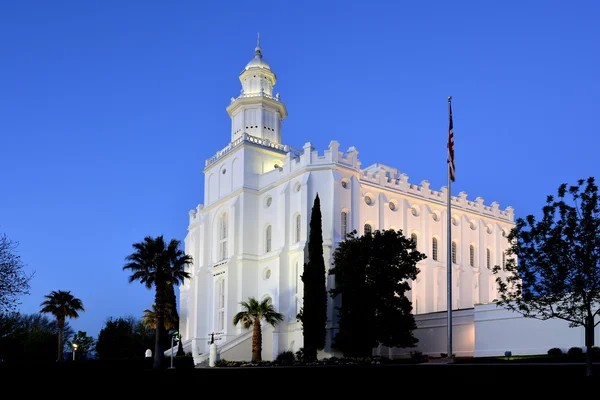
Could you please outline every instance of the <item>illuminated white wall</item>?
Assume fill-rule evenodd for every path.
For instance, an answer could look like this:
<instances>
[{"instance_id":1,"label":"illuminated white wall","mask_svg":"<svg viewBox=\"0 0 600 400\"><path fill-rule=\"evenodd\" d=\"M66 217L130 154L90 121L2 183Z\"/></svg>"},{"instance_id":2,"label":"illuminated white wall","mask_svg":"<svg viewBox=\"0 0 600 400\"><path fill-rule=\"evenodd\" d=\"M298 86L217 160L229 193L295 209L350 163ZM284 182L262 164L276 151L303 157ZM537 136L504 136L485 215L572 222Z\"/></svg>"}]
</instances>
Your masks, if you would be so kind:
<instances>
[{"instance_id":1,"label":"illuminated white wall","mask_svg":"<svg viewBox=\"0 0 600 400\"><path fill-rule=\"evenodd\" d=\"M180 326L185 351L192 351L197 358L208 353L208 334L215 332L230 354L237 354L231 346L246 331L231 324L233 317L240 309L239 303L252 296L260 300L268 296L272 298L276 309L285 314L285 320L267 335L265 354L272 358L282 351L302 348L301 324L294 318L302 305L303 290L301 280L311 210L317 192L321 201L324 257L327 265L331 265L333 251L343 238L341 215L347 213L347 231L356 230L362 235L366 223L374 229L401 229L406 236L416 235L419 250L429 257L417 265L421 270L408 295L412 300L415 314L424 315L446 310L447 188L433 190L427 180L414 185L406 174L395 168L376 163L363 169L356 147L341 151L338 141L332 140L327 149L319 151L308 142L298 149L280 143L279 128L270 131L271 117L280 122L288 114L278 96L262 91L243 94L233 100L227 109L234 121L231 142L205 161L204 177L204 198L202 203L189 212L188 234L185 239L185 251L195 259L190 269L193 277L181 287L180 298L182 320ZM512 207L501 209L497 203L485 204L481 197L469 201L465 192L452 197L452 237L457 243L457 261L453 266L454 310L470 309L477 303L491 302L496 296L486 251L490 248L490 266L501 263L501 255L507 244L505 234L515 225ZM253 59L239 77L248 91L275 83L274 74L260 56ZM242 115L248 110L260 110L267 116L247 130ZM223 258L220 222L225 212L227 216L227 253ZM328 307L328 327L335 331L335 307L331 301ZM439 331L438 318L424 317L430 332ZM464 328L459 340L473 343L473 329ZM432 258L432 238L438 240L438 260ZM474 247L474 265L470 265L470 246ZM271 229L269 249L266 242L268 225ZM300 236L296 228L296 217L300 215ZM332 354L329 337L325 354ZM333 277L328 277L329 289L334 285Z\"/></svg>"}]
</instances>

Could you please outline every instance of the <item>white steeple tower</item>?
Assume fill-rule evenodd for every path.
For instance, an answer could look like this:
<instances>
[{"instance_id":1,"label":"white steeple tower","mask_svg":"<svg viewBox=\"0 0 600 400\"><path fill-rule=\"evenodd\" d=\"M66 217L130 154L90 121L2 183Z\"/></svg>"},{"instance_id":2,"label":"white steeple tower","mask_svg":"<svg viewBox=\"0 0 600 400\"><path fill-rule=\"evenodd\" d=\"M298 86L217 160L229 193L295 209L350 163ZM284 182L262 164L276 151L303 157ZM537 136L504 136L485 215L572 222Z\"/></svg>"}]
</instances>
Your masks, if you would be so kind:
<instances>
[{"instance_id":1,"label":"white steeple tower","mask_svg":"<svg viewBox=\"0 0 600 400\"><path fill-rule=\"evenodd\" d=\"M276 76L271 70L269 64L263 59L259 33L254 57L240 74L239 78L242 85L241 93L239 97L231 99L231 103L226 109L232 120L232 127L231 142L235 141L245 133L252 136L269 140L276 143L281 143L281 130L282 120L287 117L287 111L285 105L279 100L279 94L273 96L273 88L276 82Z\"/></svg>"}]
</instances>

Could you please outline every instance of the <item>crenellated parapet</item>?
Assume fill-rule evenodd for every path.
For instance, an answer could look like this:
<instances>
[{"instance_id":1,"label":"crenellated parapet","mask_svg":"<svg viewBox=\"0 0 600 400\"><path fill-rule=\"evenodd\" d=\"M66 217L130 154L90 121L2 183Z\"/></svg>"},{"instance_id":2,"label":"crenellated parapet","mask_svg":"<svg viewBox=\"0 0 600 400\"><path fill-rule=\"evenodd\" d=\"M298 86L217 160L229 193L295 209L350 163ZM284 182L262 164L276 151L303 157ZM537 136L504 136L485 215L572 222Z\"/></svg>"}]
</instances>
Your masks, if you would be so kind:
<instances>
[{"instance_id":1,"label":"crenellated parapet","mask_svg":"<svg viewBox=\"0 0 600 400\"><path fill-rule=\"evenodd\" d=\"M379 164L375 164L361 171L361 181L387 188L400 191L415 197L427 200L440 201L446 203L448 192L447 186L443 186L440 190L431 189L429 181L424 180L419 184L410 183L408 175L401 173L396 169ZM458 196L452 196L451 201L452 206L466 211L470 211L490 216L512 222L514 219L514 211L513 207L509 206L501 210L498 202L493 202L489 205L485 205L483 197L478 197L474 200L468 200L466 192L460 192Z\"/></svg>"},{"instance_id":2,"label":"crenellated parapet","mask_svg":"<svg viewBox=\"0 0 600 400\"><path fill-rule=\"evenodd\" d=\"M303 146L303 151L299 156L289 157L288 161L292 163L290 170L308 166L328 164L338 164L353 169L358 172L362 182L368 183L385 189L397 191L425 200L447 203L447 187L443 186L440 190L431 189L429 181L424 180L417 184L409 182L409 176L395 168L382 164L374 164L360 170L361 163L358 157L358 151L353 145L345 152L339 151L339 143L335 140L330 142L328 149L321 154L308 142ZM466 192L462 192L457 196L451 196L452 206L465 211L470 211L512 222L514 221L514 210L510 205L503 210L501 210L497 201L485 206L483 197L478 197L474 200L468 200Z\"/></svg>"}]
</instances>

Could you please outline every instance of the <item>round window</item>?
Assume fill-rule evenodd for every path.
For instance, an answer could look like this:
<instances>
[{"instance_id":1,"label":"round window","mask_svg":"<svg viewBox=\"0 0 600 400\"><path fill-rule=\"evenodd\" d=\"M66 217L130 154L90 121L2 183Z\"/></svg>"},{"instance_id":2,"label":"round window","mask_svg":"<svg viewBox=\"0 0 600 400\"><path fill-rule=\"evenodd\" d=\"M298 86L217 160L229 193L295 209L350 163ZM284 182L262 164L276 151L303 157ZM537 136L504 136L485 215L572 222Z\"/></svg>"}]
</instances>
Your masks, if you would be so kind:
<instances>
[{"instance_id":1,"label":"round window","mask_svg":"<svg viewBox=\"0 0 600 400\"><path fill-rule=\"evenodd\" d=\"M372 198L371 200L370 196L365 196L365 202L367 205L371 205L372 203Z\"/></svg>"},{"instance_id":2,"label":"round window","mask_svg":"<svg viewBox=\"0 0 600 400\"><path fill-rule=\"evenodd\" d=\"M348 182L344 180L341 182L341 186L344 188L347 188L348 184Z\"/></svg>"},{"instance_id":3,"label":"round window","mask_svg":"<svg viewBox=\"0 0 600 400\"><path fill-rule=\"evenodd\" d=\"M269 207L270 207L270 206L272 203L272 198L270 197L268 197L266 201L266 206Z\"/></svg>"},{"instance_id":4,"label":"round window","mask_svg":"<svg viewBox=\"0 0 600 400\"><path fill-rule=\"evenodd\" d=\"M390 202L389 205L390 210L394 211L396 207L394 203L392 202Z\"/></svg>"},{"instance_id":5,"label":"round window","mask_svg":"<svg viewBox=\"0 0 600 400\"><path fill-rule=\"evenodd\" d=\"M269 279L271 276L271 270L269 269L268 268L265 272L265 279Z\"/></svg>"}]
</instances>

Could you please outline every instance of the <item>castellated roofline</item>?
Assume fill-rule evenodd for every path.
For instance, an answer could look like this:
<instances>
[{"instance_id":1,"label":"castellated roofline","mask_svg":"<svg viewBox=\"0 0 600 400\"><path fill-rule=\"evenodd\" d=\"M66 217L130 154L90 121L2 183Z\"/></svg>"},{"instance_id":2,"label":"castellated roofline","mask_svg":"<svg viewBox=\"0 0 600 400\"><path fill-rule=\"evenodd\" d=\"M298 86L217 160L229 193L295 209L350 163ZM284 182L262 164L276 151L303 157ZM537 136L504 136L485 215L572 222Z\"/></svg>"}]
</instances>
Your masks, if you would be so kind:
<instances>
[{"instance_id":1,"label":"castellated roofline","mask_svg":"<svg viewBox=\"0 0 600 400\"><path fill-rule=\"evenodd\" d=\"M383 164L377 163L361 169L361 163L358 157L358 151L353 145L344 152L339 150L340 144L335 140L331 141L328 148L320 154L310 142L305 143L302 149L297 149L245 134L243 136L230 144L206 161L206 168L229 154L233 149L242 144L248 144L267 148L285 155L284 165L279 168L268 171L261 176L263 184L274 183L286 176L304 169L320 169L326 166L349 170L355 174L362 184L372 185L376 189L397 191L423 200L440 202L444 204L447 202L447 186L443 186L438 190L431 189L429 181L425 179L418 184L409 183L409 176L398 169ZM483 197L478 197L473 200L467 199L467 193L463 191L457 196L452 196L451 201L452 206L463 211L468 211L500 219L509 222L514 222L514 210L510 205L501 211L498 201L485 206Z\"/></svg>"}]
</instances>

